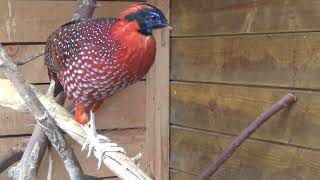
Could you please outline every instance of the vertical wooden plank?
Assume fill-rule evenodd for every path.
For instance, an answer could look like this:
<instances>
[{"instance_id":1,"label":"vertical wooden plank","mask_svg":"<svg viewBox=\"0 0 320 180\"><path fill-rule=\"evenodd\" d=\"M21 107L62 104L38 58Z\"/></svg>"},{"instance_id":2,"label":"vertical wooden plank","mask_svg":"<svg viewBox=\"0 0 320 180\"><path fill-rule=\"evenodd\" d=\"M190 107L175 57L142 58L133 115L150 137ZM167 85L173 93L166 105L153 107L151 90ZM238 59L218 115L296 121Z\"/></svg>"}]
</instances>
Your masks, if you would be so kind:
<instances>
[{"instance_id":1,"label":"vertical wooden plank","mask_svg":"<svg viewBox=\"0 0 320 180\"><path fill-rule=\"evenodd\" d=\"M157 54L155 63L147 76L146 85L147 90L146 91L146 146L147 172L156 180L169 180L169 42L170 42L169 38L170 34L169 30L163 30L165 29L153 33L157 41ZM160 8L169 20L170 0L148 0L148 2Z\"/></svg>"}]
</instances>

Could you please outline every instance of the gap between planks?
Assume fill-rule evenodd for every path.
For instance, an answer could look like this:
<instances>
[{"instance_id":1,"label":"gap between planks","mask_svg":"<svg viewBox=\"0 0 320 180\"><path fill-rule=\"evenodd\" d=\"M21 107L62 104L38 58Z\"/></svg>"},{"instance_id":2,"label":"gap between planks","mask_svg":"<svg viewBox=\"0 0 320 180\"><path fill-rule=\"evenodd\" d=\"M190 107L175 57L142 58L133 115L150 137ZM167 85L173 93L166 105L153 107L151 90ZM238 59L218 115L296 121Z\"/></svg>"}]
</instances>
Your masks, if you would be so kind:
<instances>
[{"instance_id":1,"label":"gap between planks","mask_svg":"<svg viewBox=\"0 0 320 180\"><path fill-rule=\"evenodd\" d=\"M310 30L312 31L292 31L274 32L265 32L247 33L239 33L221 34L205 35L201 35L179 36L171 35L170 38L173 39L194 38L204 38L221 37L229 37L246 36L255 36L272 35L278 35L287 34L285 35L296 34L313 33L319 33L320 31Z\"/></svg>"},{"instance_id":2,"label":"gap between planks","mask_svg":"<svg viewBox=\"0 0 320 180\"><path fill-rule=\"evenodd\" d=\"M233 87L234 87L255 88L260 89L277 90L285 92L297 93L301 92L310 93L320 93L320 89L304 88L286 87L269 86L263 85L254 85L248 84L234 83L216 82L197 81L193 81L177 80L170 80L170 84L179 84L194 85L199 84L197 85L212 86Z\"/></svg>"}]
</instances>

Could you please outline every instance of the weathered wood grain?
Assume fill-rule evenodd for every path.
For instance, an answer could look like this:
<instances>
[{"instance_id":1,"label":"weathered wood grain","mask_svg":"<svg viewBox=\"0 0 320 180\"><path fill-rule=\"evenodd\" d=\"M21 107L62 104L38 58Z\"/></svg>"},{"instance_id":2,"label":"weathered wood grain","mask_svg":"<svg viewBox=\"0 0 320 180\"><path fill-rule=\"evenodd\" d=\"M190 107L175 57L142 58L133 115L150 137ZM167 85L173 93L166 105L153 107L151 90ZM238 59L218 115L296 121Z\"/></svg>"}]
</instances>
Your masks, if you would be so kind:
<instances>
[{"instance_id":1,"label":"weathered wood grain","mask_svg":"<svg viewBox=\"0 0 320 180\"><path fill-rule=\"evenodd\" d=\"M248 140L237 151L221 168L214 176L213 179L218 180L229 180L233 179L242 180L247 179L258 180L268 180L272 179L277 180L299 180L319 179L320 173L320 152L297 148L250 140ZM194 130L189 130L173 127L171 130L171 151L170 155L171 159L171 167L185 172L189 172L192 174L198 174L206 168L212 161L216 159L223 149L229 144L233 137L226 136Z\"/></svg>"},{"instance_id":2,"label":"weathered wood grain","mask_svg":"<svg viewBox=\"0 0 320 180\"><path fill-rule=\"evenodd\" d=\"M101 108L97 112L96 118L97 120L97 129L115 129L138 128L145 128L146 110L146 101L145 90L146 86L144 81L135 84L112 97L106 100ZM10 135L25 134L30 134L34 126L35 121L32 115L25 113L19 113L12 110L0 107L0 125L0 136ZM38 87L43 91L41 92L46 92L47 86L43 85L44 86L39 85Z\"/></svg>"},{"instance_id":3,"label":"weathered wood grain","mask_svg":"<svg viewBox=\"0 0 320 180\"><path fill-rule=\"evenodd\" d=\"M293 0L227 0L229 1L222 0L172 0L171 6L172 10L172 21L173 31L172 36L202 36L228 34L251 33L263 33L309 31L318 31L320 28L320 23L318 20L320 14L319 10L320 2L316 0L307 0L305 1Z\"/></svg>"},{"instance_id":4,"label":"weathered wood grain","mask_svg":"<svg viewBox=\"0 0 320 180\"><path fill-rule=\"evenodd\" d=\"M237 135L253 121L259 114L263 112L280 99L288 92L284 90L278 90L258 88L223 86L193 84L171 83L171 111L170 119L172 124L218 132ZM319 137L320 121L320 93L312 92L295 92L298 100L291 108L281 111L261 127L254 133L252 137L260 139L313 148L320 149L320 141L314 137Z\"/></svg>"},{"instance_id":5,"label":"weathered wood grain","mask_svg":"<svg viewBox=\"0 0 320 180\"><path fill-rule=\"evenodd\" d=\"M100 109L98 110L96 115L97 119L97 128L101 129L134 128L142 128L146 127L146 84L143 80L131 86L106 100Z\"/></svg>"},{"instance_id":6,"label":"weathered wood grain","mask_svg":"<svg viewBox=\"0 0 320 180\"><path fill-rule=\"evenodd\" d=\"M111 140L117 143L125 148L128 155L133 156L140 152L144 154L144 149L145 129L131 129L129 130L123 130L107 132L102 133L113 139ZM94 157L86 158L87 152L88 151L80 152L81 147L68 137L67 136L67 140L75 152L82 166L84 171L86 174L100 177L104 177L113 176L109 170L104 166L101 167L100 170L97 170L97 161ZM60 158L55 151L52 156L54 161L53 166L53 179L57 179L61 180L68 179L67 173ZM0 138L0 156L2 151L4 152L8 149L13 145L18 146L19 142L23 142L27 138L22 138L16 137L18 138ZM40 167L39 172L38 179L42 180L46 179L48 162L47 155L45 155ZM142 167L145 167L145 160L143 157L141 164ZM0 178L6 180L7 178L5 172Z\"/></svg>"},{"instance_id":7,"label":"weathered wood grain","mask_svg":"<svg viewBox=\"0 0 320 180\"><path fill-rule=\"evenodd\" d=\"M318 64L320 44L320 33L299 33L297 34L265 35L258 35L219 37L197 38L180 38L172 40L171 69L171 80L227 83L286 87L305 88L320 88L320 83L317 82L320 75L320 64Z\"/></svg>"},{"instance_id":8,"label":"weathered wood grain","mask_svg":"<svg viewBox=\"0 0 320 180\"><path fill-rule=\"evenodd\" d=\"M75 1L42 1L32 0L28 1L10 0L2 0L0 3L0 42L45 42L49 34L56 29L61 25L69 21L71 17L75 3ZM103 1L105 2L100 2L101 6L95 10L94 16L98 17L105 16L117 17L121 14L119 13L134 2L129 2Z\"/></svg>"},{"instance_id":9,"label":"weathered wood grain","mask_svg":"<svg viewBox=\"0 0 320 180\"><path fill-rule=\"evenodd\" d=\"M149 71L146 78L146 146L148 147L146 150L146 154L148 162L147 165L147 173L156 180L169 180L169 94L169 83L170 79L169 75L170 45L170 33L168 29L162 29L154 33L154 36L157 42L157 50L155 62ZM148 0L147 2L160 8L168 19L170 19L170 0Z\"/></svg>"}]
</instances>

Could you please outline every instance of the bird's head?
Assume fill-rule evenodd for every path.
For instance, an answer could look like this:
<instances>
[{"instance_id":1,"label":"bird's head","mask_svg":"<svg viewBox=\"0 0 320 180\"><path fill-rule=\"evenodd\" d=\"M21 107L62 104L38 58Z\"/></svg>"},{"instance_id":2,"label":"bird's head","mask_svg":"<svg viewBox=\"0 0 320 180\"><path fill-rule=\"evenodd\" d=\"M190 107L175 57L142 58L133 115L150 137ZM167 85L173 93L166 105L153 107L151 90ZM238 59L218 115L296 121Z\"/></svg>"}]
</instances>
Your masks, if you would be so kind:
<instances>
[{"instance_id":1,"label":"bird's head","mask_svg":"<svg viewBox=\"0 0 320 180\"><path fill-rule=\"evenodd\" d=\"M130 22L136 22L139 26L139 32L145 35L152 35L152 30L155 29L164 28L166 27L171 28L168 23L167 19L161 10L153 6L146 3L141 3L129 7L129 8L122 13L121 19Z\"/></svg>"}]
</instances>

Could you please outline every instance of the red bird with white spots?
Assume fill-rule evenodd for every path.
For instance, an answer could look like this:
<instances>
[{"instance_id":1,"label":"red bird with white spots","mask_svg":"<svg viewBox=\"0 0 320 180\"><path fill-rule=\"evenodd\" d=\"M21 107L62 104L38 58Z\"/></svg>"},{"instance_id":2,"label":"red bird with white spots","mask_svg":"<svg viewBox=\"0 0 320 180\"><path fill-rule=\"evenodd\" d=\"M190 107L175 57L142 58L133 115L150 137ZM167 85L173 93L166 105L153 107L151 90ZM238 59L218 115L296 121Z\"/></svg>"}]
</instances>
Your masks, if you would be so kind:
<instances>
[{"instance_id":1,"label":"red bird with white spots","mask_svg":"<svg viewBox=\"0 0 320 180\"><path fill-rule=\"evenodd\" d=\"M96 133L94 122L94 114L104 100L137 81L143 77L148 71L154 62L156 51L156 44L152 34L152 30L160 28L168 27L167 20L162 12L157 8L145 3L134 5L123 12L120 19L112 18L96 18L80 20L71 22L64 25L50 35L48 39L45 54L45 63L48 67L49 75L50 79L56 81L55 96L62 88L66 93L68 98L76 104L75 117L78 122L84 125L90 121L90 131L87 131L89 140L93 141L100 138L105 139ZM94 143L90 142L89 154ZM113 150L120 150L115 146ZM87 115L90 114L90 119Z\"/></svg>"}]
</instances>

